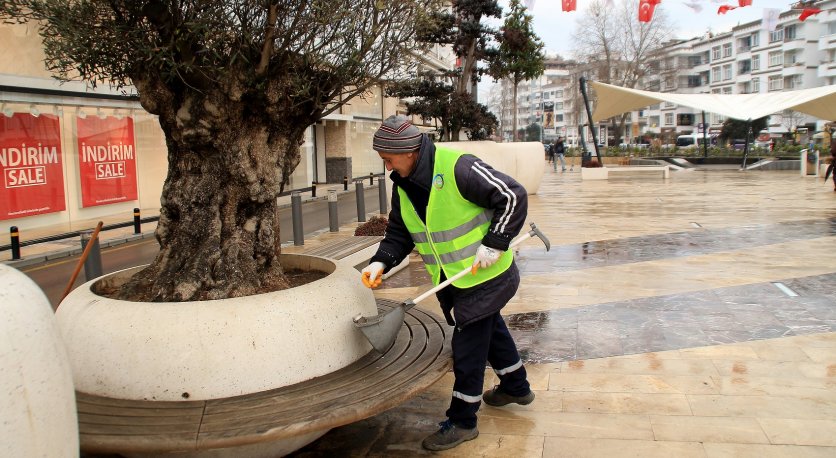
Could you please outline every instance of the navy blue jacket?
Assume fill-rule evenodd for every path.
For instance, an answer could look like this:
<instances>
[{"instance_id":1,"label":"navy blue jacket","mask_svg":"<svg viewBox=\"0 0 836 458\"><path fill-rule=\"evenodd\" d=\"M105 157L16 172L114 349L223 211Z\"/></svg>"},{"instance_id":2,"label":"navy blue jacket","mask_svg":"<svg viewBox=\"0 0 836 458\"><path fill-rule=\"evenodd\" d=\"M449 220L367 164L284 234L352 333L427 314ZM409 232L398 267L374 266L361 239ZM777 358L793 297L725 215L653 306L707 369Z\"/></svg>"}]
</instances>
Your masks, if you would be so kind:
<instances>
[{"instance_id":1,"label":"navy blue jacket","mask_svg":"<svg viewBox=\"0 0 836 458\"><path fill-rule=\"evenodd\" d=\"M527 194L522 185L509 176L496 170L473 155L466 154L459 158L454 171L457 185L463 197L481 207L494 209L494 217L482 244L505 252L515 236L522 230L527 214ZM435 155L435 145L424 134L415 170L406 178L393 171L390 176L394 184L388 225L385 236L371 262L383 262L387 271L402 261L414 248L414 244L402 219L397 188L403 189L423 221L426 217L426 207L429 199ZM471 322L497 312L514 296L519 283L519 270L513 262L509 269L499 276L471 288L458 288L451 285L436 294L449 324L461 327ZM456 320L450 314L451 308Z\"/></svg>"}]
</instances>

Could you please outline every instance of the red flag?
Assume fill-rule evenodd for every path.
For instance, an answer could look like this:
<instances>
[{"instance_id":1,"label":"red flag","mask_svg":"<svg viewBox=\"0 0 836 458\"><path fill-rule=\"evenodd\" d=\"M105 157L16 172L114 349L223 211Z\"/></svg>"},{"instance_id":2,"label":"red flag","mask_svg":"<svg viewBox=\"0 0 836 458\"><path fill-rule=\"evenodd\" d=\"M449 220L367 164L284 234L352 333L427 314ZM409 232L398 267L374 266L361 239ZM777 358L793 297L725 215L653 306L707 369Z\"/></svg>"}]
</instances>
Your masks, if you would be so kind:
<instances>
[{"instance_id":1,"label":"red flag","mask_svg":"<svg viewBox=\"0 0 836 458\"><path fill-rule=\"evenodd\" d=\"M562 0L562 10L565 12L575 11L576 9L576 0Z\"/></svg>"},{"instance_id":2,"label":"red flag","mask_svg":"<svg viewBox=\"0 0 836 458\"><path fill-rule=\"evenodd\" d=\"M822 12L823 11L817 8L805 8L804 10L803 8L801 15L799 16L799 20L803 22L804 21L809 17L818 14Z\"/></svg>"},{"instance_id":3,"label":"red flag","mask_svg":"<svg viewBox=\"0 0 836 458\"><path fill-rule=\"evenodd\" d=\"M752 0L738 0L739 7L751 6L752 4Z\"/></svg>"},{"instance_id":4,"label":"red flag","mask_svg":"<svg viewBox=\"0 0 836 458\"><path fill-rule=\"evenodd\" d=\"M730 5L721 5L718 9L718 14L724 14L731 10L736 9L737 7Z\"/></svg>"},{"instance_id":5,"label":"red flag","mask_svg":"<svg viewBox=\"0 0 836 458\"><path fill-rule=\"evenodd\" d=\"M638 18L639 22L651 22L656 3L653 2L656 0L640 0L639 10L638 14Z\"/></svg>"}]
</instances>

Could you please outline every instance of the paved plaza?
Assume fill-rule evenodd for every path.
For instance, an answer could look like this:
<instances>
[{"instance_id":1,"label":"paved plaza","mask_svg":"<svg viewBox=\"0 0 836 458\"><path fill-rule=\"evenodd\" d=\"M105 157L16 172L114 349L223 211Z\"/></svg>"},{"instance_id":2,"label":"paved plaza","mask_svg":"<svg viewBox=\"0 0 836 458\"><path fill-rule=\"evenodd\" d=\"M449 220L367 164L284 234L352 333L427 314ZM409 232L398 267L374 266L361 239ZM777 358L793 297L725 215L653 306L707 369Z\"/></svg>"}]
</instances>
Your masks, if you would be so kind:
<instances>
[{"instance_id":1,"label":"paved plaza","mask_svg":"<svg viewBox=\"0 0 836 458\"><path fill-rule=\"evenodd\" d=\"M836 457L836 203L836 193L819 178L802 178L797 171L740 171L735 168L677 171L668 179L638 176L598 181L582 181L578 172L554 173L548 165L539 194L530 197L529 222L535 222L551 240L552 249L548 254L538 240L526 240L516 257L523 276L520 289L503 313L518 343L537 397L533 405L498 408L483 405L479 414L479 437L439 456L552 457ZM371 418L336 429L293 455L297 457L354 456L411 456L432 453L421 450L421 439L436 430L448 404L453 378L449 373L429 390L399 407ZM398 300L412 299L430 286L419 259L414 254L409 267L385 282L376 297ZM439 314L434 297L418 306ZM486 370L486 388L497 382L490 369ZM313 250L316 238L305 245Z\"/></svg>"}]
</instances>

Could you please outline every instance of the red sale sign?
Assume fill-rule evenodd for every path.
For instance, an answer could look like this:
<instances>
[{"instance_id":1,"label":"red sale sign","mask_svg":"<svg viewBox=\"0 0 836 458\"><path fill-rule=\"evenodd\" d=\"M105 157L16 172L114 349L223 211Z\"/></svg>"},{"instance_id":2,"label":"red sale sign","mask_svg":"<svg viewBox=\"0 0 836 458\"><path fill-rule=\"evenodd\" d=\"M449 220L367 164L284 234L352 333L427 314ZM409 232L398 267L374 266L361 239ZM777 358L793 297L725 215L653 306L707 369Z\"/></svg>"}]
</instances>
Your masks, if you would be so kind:
<instances>
[{"instance_id":1,"label":"red sale sign","mask_svg":"<svg viewBox=\"0 0 836 458\"><path fill-rule=\"evenodd\" d=\"M114 117L101 118L92 116L87 118L77 118L77 125L79 168L83 207L109 204L137 199L136 167L133 122L131 118L118 119Z\"/></svg>"},{"instance_id":2,"label":"red sale sign","mask_svg":"<svg viewBox=\"0 0 836 458\"><path fill-rule=\"evenodd\" d=\"M66 210L59 119L52 115L43 115L35 117L28 113L15 113L12 117L0 116L0 171L2 171L2 191L0 191L0 220L18 218Z\"/></svg>"}]
</instances>

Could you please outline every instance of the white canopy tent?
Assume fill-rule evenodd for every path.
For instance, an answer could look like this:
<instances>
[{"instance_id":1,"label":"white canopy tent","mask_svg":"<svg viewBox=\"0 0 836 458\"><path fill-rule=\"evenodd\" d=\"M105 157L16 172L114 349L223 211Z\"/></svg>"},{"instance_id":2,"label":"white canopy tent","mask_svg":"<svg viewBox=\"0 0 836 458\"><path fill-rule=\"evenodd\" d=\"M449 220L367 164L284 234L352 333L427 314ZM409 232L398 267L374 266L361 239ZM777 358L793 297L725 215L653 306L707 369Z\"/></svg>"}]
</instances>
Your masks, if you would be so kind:
<instances>
[{"instance_id":1,"label":"white canopy tent","mask_svg":"<svg viewBox=\"0 0 836 458\"><path fill-rule=\"evenodd\" d=\"M624 88L604 83L592 81L591 84L597 95L597 103L592 117L594 122L661 102L668 102L686 106L699 110L723 115L727 117L742 120L753 120L788 109L808 114L822 120L836 120L836 85L791 91L774 92L765 94L686 94L664 93Z\"/></svg>"}]
</instances>

